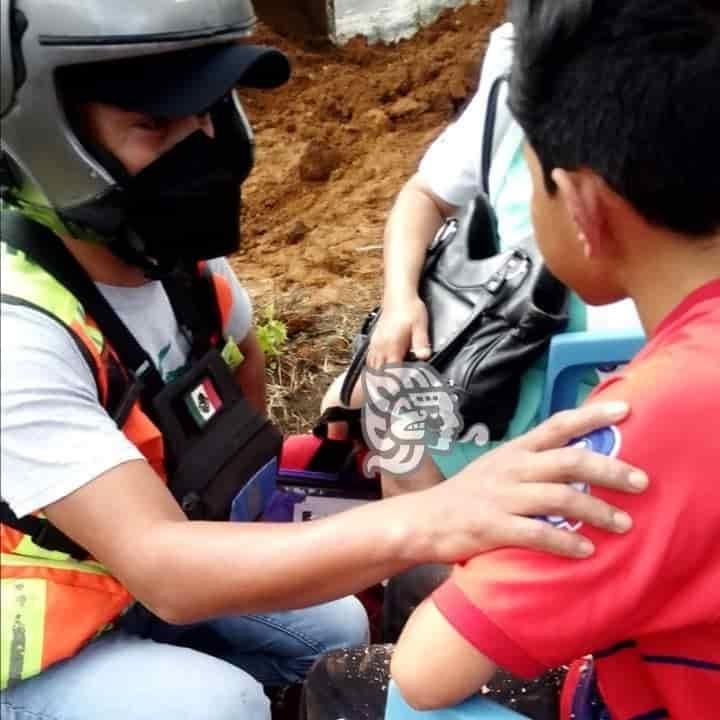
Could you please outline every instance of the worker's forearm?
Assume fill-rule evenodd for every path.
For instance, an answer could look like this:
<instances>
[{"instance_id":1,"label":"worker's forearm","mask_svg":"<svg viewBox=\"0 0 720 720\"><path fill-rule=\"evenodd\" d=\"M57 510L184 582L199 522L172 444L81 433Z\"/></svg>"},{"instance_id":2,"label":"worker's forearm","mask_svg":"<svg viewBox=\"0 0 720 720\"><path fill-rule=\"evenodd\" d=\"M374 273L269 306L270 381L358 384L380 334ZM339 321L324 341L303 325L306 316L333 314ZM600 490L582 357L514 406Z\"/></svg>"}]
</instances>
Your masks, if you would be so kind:
<instances>
[{"instance_id":1,"label":"worker's forearm","mask_svg":"<svg viewBox=\"0 0 720 720\"><path fill-rule=\"evenodd\" d=\"M385 299L389 300L409 294L415 294L417 290L426 252L437 231L453 208L441 201L422 185L417 176L408 182L399 194L389 217L385 230L384 253Z\"/></svg>"},{"instance_id":2,"label":"worker's forearm","mask_svg":"<svg viewBox=\"0 0 720 720\"><path fill-rule=\"evenodd\" d=\"M178 522L163 525L155 534L153 542L158 587L152 600L153 609L166 619L177 622L187 622L229 612L246 613L295 608L315 604L353 593L422 561L422 546L411 530L407 512L402 508L403 498L397 498L364 506L329 518L303 524L279 524Z\"/></svg>"}]
</instances>

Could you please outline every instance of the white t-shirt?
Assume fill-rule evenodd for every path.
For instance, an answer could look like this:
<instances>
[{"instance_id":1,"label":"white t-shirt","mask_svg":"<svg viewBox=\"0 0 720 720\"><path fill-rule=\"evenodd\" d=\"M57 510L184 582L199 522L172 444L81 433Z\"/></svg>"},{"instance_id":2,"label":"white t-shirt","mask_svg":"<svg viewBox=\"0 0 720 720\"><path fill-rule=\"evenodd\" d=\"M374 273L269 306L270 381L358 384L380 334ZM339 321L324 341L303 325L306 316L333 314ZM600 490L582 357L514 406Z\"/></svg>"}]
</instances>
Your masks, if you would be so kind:
<instances>
[{"instance_id":1,"label":"white t-shirt","mask_svg":"<svg viewBox=\"0 0 720 720\"><path fill-rule=\"evenodd\" d=\"M487 102L492 85L498 76L509 73L513 58L514 29L512 23L505 23L492 33L483 65L478 91L457 120L446 128L425 153L419 167L419 175L434 193L451 205L462 206L470 202L482 189L482 147L484 134ZM524 133L512 116L507 105L508 87L504 83L499 94L489 181L490 201L496 212L499 233L503 246L514 246L534 237L531 215L532 180L523 155ZM642 330L634 304L629 299L618 303L597 307L587 306L587 330Z\"/></svg>"},{"instance_id":2,"label":"white t-shirt","mask_svg":"<svg viewBox=\"0 0 720 720\"><path fill-rule=\"evenodd\" d=\"M41 509L75 491L100 475L125 462L143 457L117 427L98 401L96 384L91 369L69 332L57 321L31 308L1 303L2 329L0 358L1 380L1 447L2 497L19 517ZM129 288L96 284L100 290L154 362L164 379L170 380L186 366L189 343L180 330L161 282L150 282L141 287ZM252 309L249 297L225 259L209 261L210 269L226 278L233 292L233 311L224 332L239 342L246 337L252 322Z\"/></svg>"}]
</instances>

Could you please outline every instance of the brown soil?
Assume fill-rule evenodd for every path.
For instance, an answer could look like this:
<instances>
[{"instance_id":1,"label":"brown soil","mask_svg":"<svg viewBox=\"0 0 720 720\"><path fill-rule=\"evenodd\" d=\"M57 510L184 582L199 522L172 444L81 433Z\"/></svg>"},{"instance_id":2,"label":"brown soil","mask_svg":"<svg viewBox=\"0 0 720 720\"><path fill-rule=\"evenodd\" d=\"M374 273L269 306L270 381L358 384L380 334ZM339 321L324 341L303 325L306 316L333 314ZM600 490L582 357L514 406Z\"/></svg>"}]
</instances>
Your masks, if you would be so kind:
<instances>
[{"instance_id":1,"label":"brown soil","mask_svg":"<svg viewBox=\"0 0 720 720\"><path fill-rule=\"evenodd\" d=\"M289 431L307 430L325 388L346 362L348 343L361 316L378 300L381 286L381 247L384 222L395 195L415 169L424 149L464 104L475 87L489 31L503 20L504 2L488 0L443 14L437 22L410 40L391 45L368 45L361 37L338 49L323 39L297 33L285 26L283 35L263 25L259 40L285 49L294 64L293 78L286 87L270 92L245 92L243 100L257 134L257 162L255 171L244 187L243 247L232 263L253 296L260 316L270 311L288 326L289 340L285 353L273 371L270 399L273 415Z\"/></svg>"}]
</instances>

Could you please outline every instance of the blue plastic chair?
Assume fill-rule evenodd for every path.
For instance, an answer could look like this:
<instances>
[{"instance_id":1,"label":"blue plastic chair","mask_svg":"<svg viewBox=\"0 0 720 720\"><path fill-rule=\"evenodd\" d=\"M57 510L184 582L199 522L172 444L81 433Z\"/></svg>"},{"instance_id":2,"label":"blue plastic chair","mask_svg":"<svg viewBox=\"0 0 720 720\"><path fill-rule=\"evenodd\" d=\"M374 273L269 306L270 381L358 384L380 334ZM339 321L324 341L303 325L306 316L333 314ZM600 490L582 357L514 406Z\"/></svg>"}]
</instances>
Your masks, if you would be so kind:
<instances>
[{"instance_id":1,"label":"blue plastic chair","mask_svg":"<svg viewBox=\"0 0 720 720\"><path fill-rule=\"evenodd\" d=\"M445 477L450 477L483 454L514 438L519 436L549 417L554 412L573 408L582 403L598 382L596 370L629 362L646 341L640 331L587 331L583 329L570 331L554 336L546 353L522 377L518 405L506 436L502 441L495 441L478 448L474 443L455 443L450 453L433 455L435 462ZM584 320L574 324L584 326Z\"/></svg>"},{"instance_id":2,"label":"blue plastic chair","mask_svg":"<svg viewBox=\"0 0 720 720\"><path fill-rule=\"evenodd\" d=\"M607 366L615 366L629 362L645 343L645 337L638 331L619 332L621 331L591 332L586 331L559 334L552 338L549 351L543 396L540 411L540 419L544 420L554 413L563 410L574 408L578 401L578 391L581 383L589 371Z\"/></svg>"},{"instance_id":3,"label":"blue plastic chair","mask_svg":"<svg viewBox=\"0 0 720 720\"><path fill-rule=\"evenodd\" d=\"M526 717L479 697L475 697L459 705L446 709L430 711L417 711L410 707L403 699L396 685L392 681L389 686L388 699L386 707L385 720L521 720Z\"/></svg>"}]
</instances>

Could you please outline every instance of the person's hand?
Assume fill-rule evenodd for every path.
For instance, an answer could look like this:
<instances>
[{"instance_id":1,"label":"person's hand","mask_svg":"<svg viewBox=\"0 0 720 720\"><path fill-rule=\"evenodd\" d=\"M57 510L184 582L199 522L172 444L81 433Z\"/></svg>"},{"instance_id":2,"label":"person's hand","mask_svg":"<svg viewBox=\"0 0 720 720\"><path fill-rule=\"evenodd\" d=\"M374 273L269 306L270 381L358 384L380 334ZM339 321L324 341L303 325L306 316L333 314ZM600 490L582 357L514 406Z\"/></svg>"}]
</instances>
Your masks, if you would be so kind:
<instances>
[{"instance_id":1,"label":"person's hand","mask_svg":"<svg viewBox=\"0 0 720 720\"><path fill-rule=\"evenodd\" d=\"M537 516L563 516L615 533L627 532L632 524L630 516L598 498L573 488L571 483L581 483L633 493L643 492L649 482L646 474L619 460L578 448L566 447L571 440L624 419L630 409L623 403L592 403L579 409L557 414L525 435L481 457L451 479L433 488L406 496L404 501L417 503L411 511L414 518L421 518L421 528L415 528L414 538L425 545L414 553L424 562L456 562L495 548L512 546L533 548L571 557L586 557L594 552L593 544L580 534L558 529Z\"/></svg>"},{"instance_id":2,"label":"person's hand","mask_svg":"<svg viewBox=\"0 0 720 720\"><path fill-rule=\"evenodd\" d=\"M428 315L426 306L417 294L411 294L405 297L383 303L383 309L372 335L368 351L367 364L370 368L378 369L387 364L401 362L411 350L417 360L426 360L432 355L428 333Z\"/></svg>"}]
</instances>

